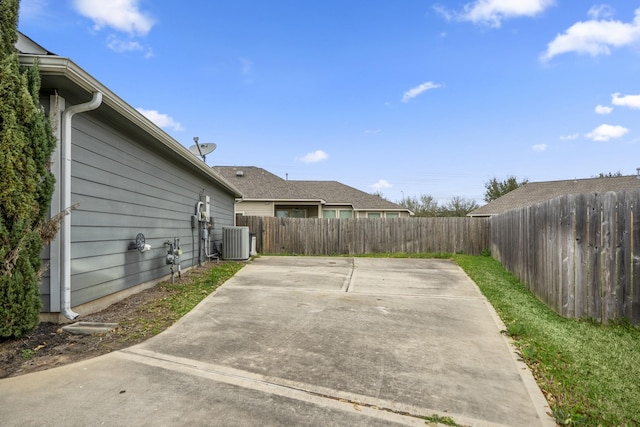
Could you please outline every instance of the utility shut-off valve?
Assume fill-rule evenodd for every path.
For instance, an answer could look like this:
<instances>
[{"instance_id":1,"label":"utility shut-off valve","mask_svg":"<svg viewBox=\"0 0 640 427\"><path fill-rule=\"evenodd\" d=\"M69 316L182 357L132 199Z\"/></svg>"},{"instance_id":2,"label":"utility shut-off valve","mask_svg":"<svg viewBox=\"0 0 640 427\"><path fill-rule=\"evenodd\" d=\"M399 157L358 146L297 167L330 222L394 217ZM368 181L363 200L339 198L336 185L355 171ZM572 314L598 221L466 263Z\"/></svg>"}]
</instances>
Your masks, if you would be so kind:
<instances>
[{"instance_id":1,"label":"utility shut-off valve","mask_svg":"<svg viewBox=\"0 0 640 427\"><path fill-rule=\"evenodd\" d=\"M180 238L174 238L172 242L168 240L163 244L168 247L166 258L166 264L170 266L171 276L171 283L174 284L174 274L177 267L178 276L181 277L180 262L180 257L182 254L182 250L180 246Z\"/></svg>"},{"instance_id":2,"label":"utility shut-off valve","mask_svg":"<svg viewBox=\"0 0 640 427\"><path fill-rule=\"evenodd\" d=\"M201 195L201 200L196 203L195 210L195 214L191 216L191 226L193 230L197 229L199 237L198 250L198 264L201 265L202 261L202 249L204 248L206 259L209 259L213 256L209 254L210 234L211 231L214 227L214 222L213 217L210 216L210 196Z\"/></svg>"}]
</instances>

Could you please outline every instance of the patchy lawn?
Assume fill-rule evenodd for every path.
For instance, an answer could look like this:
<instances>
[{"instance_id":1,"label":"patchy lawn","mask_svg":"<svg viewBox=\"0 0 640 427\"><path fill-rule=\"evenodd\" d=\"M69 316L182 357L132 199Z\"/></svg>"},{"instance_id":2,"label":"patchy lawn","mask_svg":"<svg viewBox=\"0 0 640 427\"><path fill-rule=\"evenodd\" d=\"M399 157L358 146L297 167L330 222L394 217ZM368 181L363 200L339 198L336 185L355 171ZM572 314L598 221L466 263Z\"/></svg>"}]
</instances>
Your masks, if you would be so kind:
<instances>
[{"instance_id":1,"label":"patchy lawn","mask_svg":"<svg viewBox=\"0 0 640 427\"><path fill-rule=\"evenodd\" d=\"M79 320L86 322L118 323L118 327L108 333L89 335L74 335L62 330L61 325L50 323L42 323L30 334L20 339L0 340L0 378L16 376L60 366L101 355L137 344L167 329L243 267L244 263L236 262L221 262L191 269L172 285L167 281L128 297L100 312L83 317Z\"/></svg>"}]
</instances>

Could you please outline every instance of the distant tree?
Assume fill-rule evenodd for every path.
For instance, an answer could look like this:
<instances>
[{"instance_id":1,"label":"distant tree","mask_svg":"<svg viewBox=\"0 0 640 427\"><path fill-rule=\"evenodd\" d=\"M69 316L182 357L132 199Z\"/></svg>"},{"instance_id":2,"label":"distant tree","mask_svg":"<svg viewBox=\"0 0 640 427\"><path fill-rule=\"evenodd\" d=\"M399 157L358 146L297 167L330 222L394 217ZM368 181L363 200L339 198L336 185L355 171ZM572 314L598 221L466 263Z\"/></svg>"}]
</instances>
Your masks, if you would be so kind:
<instances>
[{"instance_id":1,"label":"distant tree","mask_svg":"<svg viewBox=\"0 0 640 427\"><path fill-rule=\"evenodd\" d=\"M485 183L486 193L485 191L484 201L490 202L514 190L519 187L528 183L527 178L520 182L518 182L516 176L509 176L508 178L502 181L498 181L495 177Z\"/></svg>"},{"instance_id":2,"label":"distant tree","mask_svg":"<svg viewBox=\"0 0 640 427\"><path fill-rule=\"evenodd\" d=\"M610 172L606 173L600 173L596 176L592 176L592 178L602 178L617 177L621 177L624 175L620 172L622 171L618 171L614 173Z\"/></svg>"},{"instance_id":3,"label":"distant tree","mask_svg":"<svg viewBox=\"0 0 640 427\"><path fill-rule=\"evenodd\" d=\"M384 200L388 200L383 194L380 190L374 191L376 192L371 193L372 195L377 196Z\"/></svg>"},{"instance_id":4,"label":"distant tree","mask_svg":"<svg viewBox=\"0 0 640 427\"><path fill-rule=\"evenodd\" d=\"M459 196L455 196L439 210L439 216L448 217L463 217L480 206L474 200L470 200Z\"/></svg>"},{"instance_id":5,"label":"distant tree","mask_svg":"<svg viewBox=\"0 0 640 427\"><path fill-rule=\"evenodd\" d=\"M416 217L434 217L438 216L439 212L438 207L438 203L432 196L423 194L418 197L408 197L397 203L410 210L414 213Z\"/></svg>"},{"instance_id":6,"label":"distant tree","mask_svg":"<svg viewBox=\"0 0 640 427\"><path fill-rule=\"evenodd\" d=\"M50 125L39 102L40 79L37 67L21 68L15 46L17 39L18 0L0 0L0 159L0 265L0 337L20 337L31 331L38 324L41 305L38 286L41 266L41 254L48 224L45 218L48 211L53 190L54 179L48 168L50 156L55 146L55 140Z\"/></svg>"}]
</instances>

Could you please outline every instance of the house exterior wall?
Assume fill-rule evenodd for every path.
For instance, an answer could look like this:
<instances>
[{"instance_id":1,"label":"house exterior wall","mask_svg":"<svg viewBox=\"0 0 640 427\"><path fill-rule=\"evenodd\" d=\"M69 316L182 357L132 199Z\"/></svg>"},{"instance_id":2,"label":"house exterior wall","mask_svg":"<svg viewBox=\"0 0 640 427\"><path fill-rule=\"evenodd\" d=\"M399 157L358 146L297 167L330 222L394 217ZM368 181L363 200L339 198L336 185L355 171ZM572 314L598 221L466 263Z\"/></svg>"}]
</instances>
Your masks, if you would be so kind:
<instances>
[{"instance_id":1,"label":"house exterior wall","mask_svg":"<svg viewBox=\"0 0 640 427\"><path fill-rule=\"evenodd\" d=\"M72 138L71 195L73 204L79 205L71 214L71 307L77 306L167 276L170 272L165 260L167 249L163 242L179 238L182 250L181 263L183 270L198 263L198 229L191 229L191 218L202 195L210 196L210 214L216 222L211 241L221 240L222 227L234 225L234 196L204 175L191 171L169 155L150 147L150 140L142 141L126 135L113 125L100 120L98 111L74 116ZM44 280L40 288L45 312L57 306L50 300L59 296L55 289L49 289L48 280ZM127 249L138 233L143 233L152 250L142 252Z\"/></svg>"},{"instance_id":2,"label":"house exterior wall","mask_svg":"<svg viewBox=\"0 0 640 427\"><path fill-rule=\"evenodd\" d=\"M237 213L246 216L265 216L270 217L277 216L278 211L288 211L291 215L300 214L304 214L304 218L317 218L320 216L318 205L314 204L280 203L277 204L271 201L241 201L236 204L235 211ZM291 213L295 210L295 214Z\"/></svg>"},{"instance_id":3,"label":"house exterior wall","mask_svg":"<svg viewBox=\"0 0 640 427\"><path fill-rule=\"evenodd\" d=\"M360 211L353 210L352 206L338 205L324 205L320 207L318 205L298 204L275 204L274 202L262 201L242 201L236 203L235 212L245 216L265 216L269 217L276 216L277 211L283 210L290 211L297 210L297 213L304 211L305 218L320 218L325 217L325 211L332 211L336 218L369 218L369 213L378 214L380 218L406 218L410 217L409 213L405 211L384 211L380 210Z\"/></svg>"},{"instance_id":4,"label":"house exterior wall","mask_svg":"<svg viewBox=\"0 0 640 427\"><path fill-rule=\"evenodd\" d=\"M237 203L235 209L237 214L242 214L246 216L274 216L274 202L252 201L243 201Z\"/></svg>"}]
</instances>

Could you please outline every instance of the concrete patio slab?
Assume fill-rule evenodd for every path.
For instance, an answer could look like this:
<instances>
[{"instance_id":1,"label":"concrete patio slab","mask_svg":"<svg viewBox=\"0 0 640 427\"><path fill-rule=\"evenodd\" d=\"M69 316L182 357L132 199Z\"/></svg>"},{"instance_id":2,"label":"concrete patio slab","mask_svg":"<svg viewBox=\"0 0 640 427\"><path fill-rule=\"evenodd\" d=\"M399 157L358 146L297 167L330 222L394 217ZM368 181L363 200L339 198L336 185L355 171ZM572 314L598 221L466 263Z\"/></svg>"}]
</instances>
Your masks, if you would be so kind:
<instances>
[{"instance_id":1,"label":"concrete patio slab","mask_svg":"<svg viewBox=\"0 0 640 427\"><path fill-rule=\"evenodd\" d=\"M170 329L140 345L107 356L53 370L0 381L0 420L12 420L7 425L38 425L38 416L64 421L64 425L245 425L424 425L423 416L448 416L461 425L494 426L551 426L556 424L546 413L549 407L525 365L519 360L501 331L503 326L474 283L453 262L446 260L306 257L263 257L257 258Z\"/></svg>"}]
</instances>

